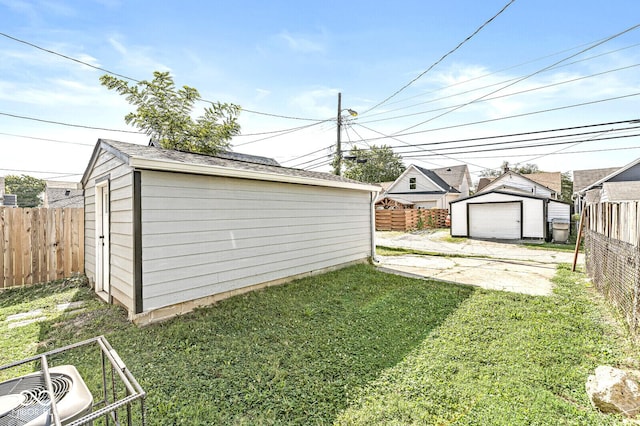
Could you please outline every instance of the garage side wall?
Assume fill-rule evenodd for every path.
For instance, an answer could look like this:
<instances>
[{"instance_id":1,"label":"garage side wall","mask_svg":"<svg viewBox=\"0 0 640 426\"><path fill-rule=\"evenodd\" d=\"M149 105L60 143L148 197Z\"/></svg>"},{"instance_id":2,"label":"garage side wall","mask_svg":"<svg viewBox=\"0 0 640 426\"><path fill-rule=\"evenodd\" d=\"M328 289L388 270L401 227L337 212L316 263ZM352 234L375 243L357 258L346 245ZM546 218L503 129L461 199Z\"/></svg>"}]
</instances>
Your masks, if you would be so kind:
<instances>
[{"instance_id":1,"label":"garage side wall","mask_svg":"<svg viewBox=\"0 0 640 426\"><path fill-rule=\"evenodd\" d=\"M132 249L133 245L132 228L133 221L132 206L132 179L131 168L123 163L120 159L105 151L100 151L97 160L90 173L85 188L85 272L91 283L95 283L96 259L95 220L96 192L95 188L97 179L108 179L110 191L109 197L110 239L110 266L109 281L113 298L131 310L133 309L133 262Z\"/></svg>"},{"instance_id":2,"label":"garage side wall","mask_svg":"<svg viewBox=\"0 0 640 426\"><path fill-rule=\"evenodd\" d=\"M371 223L370 196L369 192L229 178L150 171L142 171L141 182L143 296L143 312L274 280L281 279L367 258L371 253Z\"/></svg>"}]
</instances>

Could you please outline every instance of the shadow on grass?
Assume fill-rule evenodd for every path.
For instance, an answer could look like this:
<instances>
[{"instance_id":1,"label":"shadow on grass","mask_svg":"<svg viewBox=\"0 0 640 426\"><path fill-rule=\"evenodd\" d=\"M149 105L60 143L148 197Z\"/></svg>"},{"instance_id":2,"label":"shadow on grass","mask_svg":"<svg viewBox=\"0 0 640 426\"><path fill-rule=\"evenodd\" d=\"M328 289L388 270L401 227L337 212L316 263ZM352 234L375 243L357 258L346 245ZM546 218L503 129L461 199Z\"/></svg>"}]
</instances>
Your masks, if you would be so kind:
<instances>
[{"instance_id":1,"label":"shadow on grass","mask_svg":"<svg viewBox=\"0 0 640 426\"><path fill-rule=\"evenodd\" d=\"M147 392L148 424L286 424L331 423L338 413L346 407L351 393L372 381L383 371L398 363L415 348L475 291L469 287L448 285L385 274L368 265L360 265L231 298L218 304L160 324L139 328L126 323L124 314L115 307L104 305L93 307L61 324L59 320L42 325L40 339L56 346L62 346L101 334L105 335ZM91 357L75 356L69 360L78 366L91 388L96 386Z\"/></svg>"}]
</instances>

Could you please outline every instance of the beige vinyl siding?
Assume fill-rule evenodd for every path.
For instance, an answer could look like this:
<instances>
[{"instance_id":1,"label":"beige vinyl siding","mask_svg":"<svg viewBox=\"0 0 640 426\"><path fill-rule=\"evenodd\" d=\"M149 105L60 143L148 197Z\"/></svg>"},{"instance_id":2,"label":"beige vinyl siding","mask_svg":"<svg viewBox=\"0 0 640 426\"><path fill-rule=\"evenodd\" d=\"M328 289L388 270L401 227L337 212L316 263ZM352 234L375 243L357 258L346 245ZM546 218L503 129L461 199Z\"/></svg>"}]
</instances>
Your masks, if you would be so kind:
<instances>
[{"instance_id":1,"label":"beige vinyl siding","mask_svg":"<svg viewBox=\"0 0 640 426\"><path fill-rule=\"evenodd\" d=\"M89 177L85 189L85 198L86 202L85 211L85 244L86 250L85 271L90 280L95 282L95 261L96 257L95 248L95 180L109 175L110 199L110 279L111 295L119 302L126 306L129 310L133 310L133 251L132 174L132 170L119 159L106 151L101 151Z\"/></svg>"},{"instance_id":2,"label":"beige vinyl siding","mask_svg":"<svg viewBox=\"0 0 640 426\"><path fill-rule=\"evenodd\" d=\"M367 258L371 253L370 193L361 191L230 178L142 171L143 310L146 311L214 294Z\"/></svg>"}]
</instances>

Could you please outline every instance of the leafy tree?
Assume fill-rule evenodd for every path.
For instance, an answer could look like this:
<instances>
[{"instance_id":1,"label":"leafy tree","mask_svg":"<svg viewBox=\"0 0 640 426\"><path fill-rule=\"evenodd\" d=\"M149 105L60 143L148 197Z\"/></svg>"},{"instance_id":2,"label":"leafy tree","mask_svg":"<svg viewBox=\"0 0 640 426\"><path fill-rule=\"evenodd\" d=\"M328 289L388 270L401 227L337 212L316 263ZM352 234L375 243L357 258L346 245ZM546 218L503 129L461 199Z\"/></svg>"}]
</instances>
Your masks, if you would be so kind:
<instances>
[{"instance_id":1,"label":"leafy tree","mask_svg":"<svg viewBox=\"0 0 640 426\"><path fill-rule=\"evenodd\" d=\"M394 181L404 172L405 168L400 155L393 152L391 148L385 145L378 147L374 145L369 149L366 150L353 147L350 151L349 155L344 157L344 162L345 170L343 174L345 177L363 182L374 183L390 181Z\"/></svg>"},{"instance_id":2,"label":"leafy tree","mask_svg":"<svg viewBox=\"0 0 640 426\"><path fill-rule=\"evenodd\" d=\"M128 113L125 117L126 123L134 125L159 142L163 148L210 154L214 154L229 147L231 137L240 133L240 126L236 121L241 108L233 104L215 102L205 108L203 115L194 120L191 115L195 102L202 99L197 89L185 86L177 90L172 77L168 72L155 71L153 81L142 81L130 86L128 81L107 74L100 77L100 84L125 96L128 102L137 108L135 112Z\"/></svg>"},{"instance_id":3,"label":"leafy tree","mask_svg":"<svg viewBox=\"0 0 640 426\"><path fill-rule=\"evenodd\" d=\"M481 172L480 175L482 177L498 177L504 173L505 168L510 168L508 169L519 174L528 174L535 173L539 172L539 167L535 164L528 163L523 165L510 166L508 161L504 161L499 169L487 169Z\"/></svg>"},{"instance_id":4,"label":"leafy tree","mask_svg":"<svg viewBox=\"0 0 640 426\"><path fill-rule=\"evenodd\" d=\"M47 186L45 181L31 176L25 175L20 176L14 175L9 175L5 177L5 189L8 194L12 194L17 196L18 207L37 207L41 205L42 200L41 196Z\"/></svg>"},{"instance_id":5,"label":"leafy tree","mask_svg":"<svg viewBox=\"0 0 640 426\"><path fill-rule=\"evenodd\" d=\"M561 174L561 190L560 199L565 202L572 203L573 187L572 175L571 172L566 172Z\"/></svg>"}]
</instances>

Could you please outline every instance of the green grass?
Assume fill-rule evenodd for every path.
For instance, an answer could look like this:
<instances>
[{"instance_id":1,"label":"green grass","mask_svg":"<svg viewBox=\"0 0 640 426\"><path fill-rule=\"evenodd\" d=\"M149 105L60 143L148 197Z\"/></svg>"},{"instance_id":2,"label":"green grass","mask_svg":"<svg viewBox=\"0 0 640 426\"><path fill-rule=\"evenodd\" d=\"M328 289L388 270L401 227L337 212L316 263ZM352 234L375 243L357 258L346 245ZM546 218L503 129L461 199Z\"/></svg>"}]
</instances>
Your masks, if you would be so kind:
<instances>
[{"instance_id":1,"label":"green grass","mask_svg":"<svg viewBox=\"0 0 640 426\"><path fill-rule=\"evenodd\" d=\"M629 354L601 304L594 300L581 282L583 275L560 269L555 294L545 298L482 290L384 274L367 265L360 265L239 296L163 323L139 328L128 323L121 309L98 302L88 288L60 283L0 293L0 364L104 333L148 393L147 404L148 424L461 424L523 425L534 424L617 424L619 419L593 411L583 390L586 377L599 363L616 364ZM92 388L99 386L95 359L82 351L55 362L74 362ZM4 320L9 314L40 308L48 321L10 330ZM82 312L60 314L50 306L72 300L86 300L86 306Z\"/></svg>"}]
</instances>

